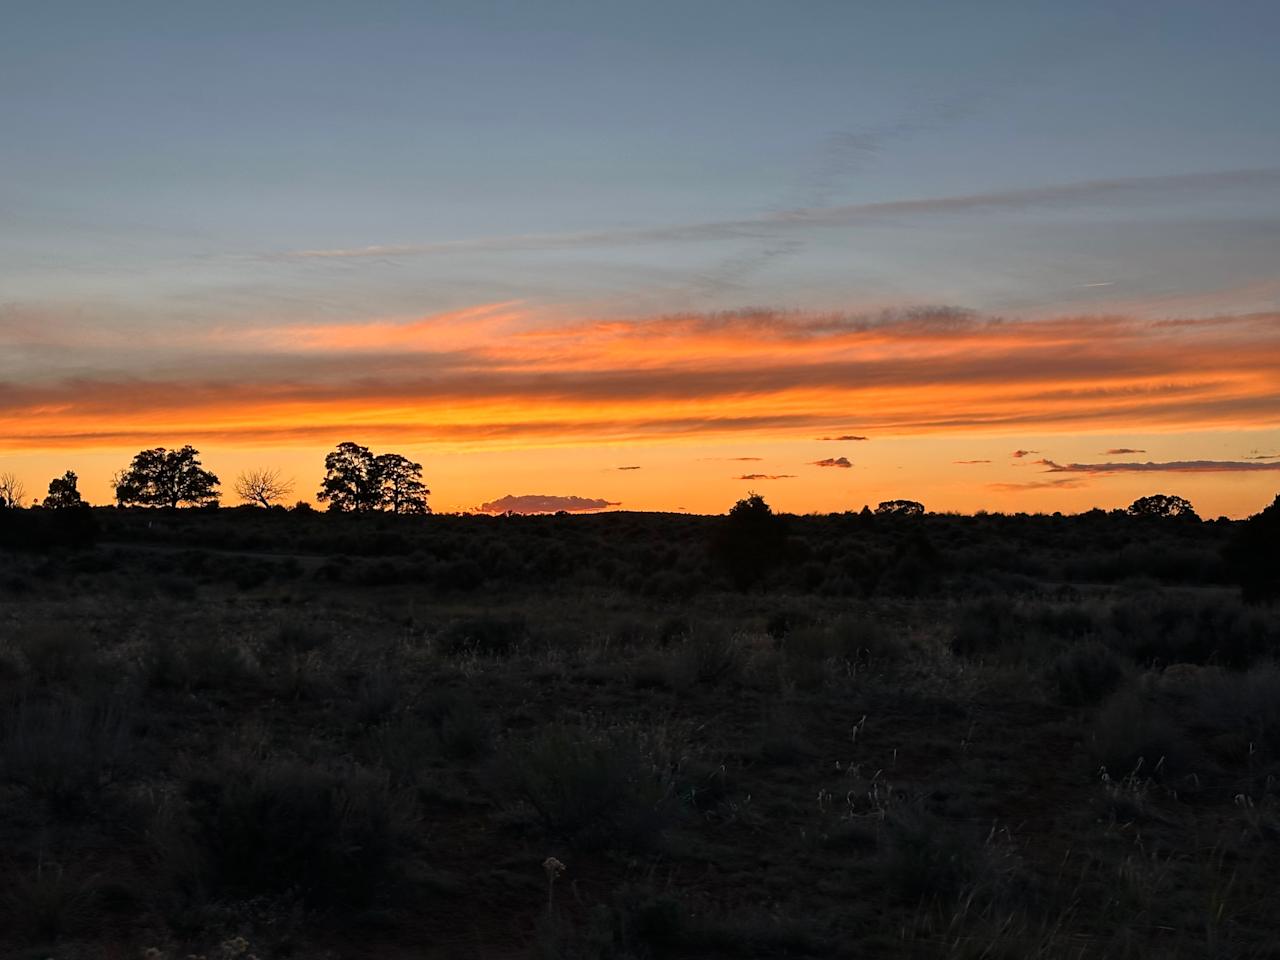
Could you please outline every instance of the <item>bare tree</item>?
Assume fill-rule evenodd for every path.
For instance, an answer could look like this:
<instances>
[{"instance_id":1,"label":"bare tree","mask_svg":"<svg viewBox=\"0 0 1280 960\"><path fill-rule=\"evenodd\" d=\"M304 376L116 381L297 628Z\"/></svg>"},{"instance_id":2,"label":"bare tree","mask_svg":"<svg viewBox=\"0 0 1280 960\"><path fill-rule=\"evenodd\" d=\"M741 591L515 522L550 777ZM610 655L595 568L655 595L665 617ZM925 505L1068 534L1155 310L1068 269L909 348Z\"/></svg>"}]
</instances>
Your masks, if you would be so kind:
<instances>
[{"instance_id":1,"label":"bare tree","mask_svg":"<svg viewBox=\"0 0 1280 960\"><path fill-rule=\"evenodd\" d=\"M25 487L15 474L9 473L0 474L0 507L22 507L25 503Z\"/></svg>"},{"instance_id":2,"label":"bare tree","mask_svg":"<svg viewBox=\"0 0 1280 960\"><path fill-rule=\"evenodd\" d=\"M265 507L270 507L276 501L282 500L292 492L294 484L292 480L283 479L278 470L253 469L240 472L234 483L235 493L246 503L255 503Z\"/></svg>"}]
</instances>

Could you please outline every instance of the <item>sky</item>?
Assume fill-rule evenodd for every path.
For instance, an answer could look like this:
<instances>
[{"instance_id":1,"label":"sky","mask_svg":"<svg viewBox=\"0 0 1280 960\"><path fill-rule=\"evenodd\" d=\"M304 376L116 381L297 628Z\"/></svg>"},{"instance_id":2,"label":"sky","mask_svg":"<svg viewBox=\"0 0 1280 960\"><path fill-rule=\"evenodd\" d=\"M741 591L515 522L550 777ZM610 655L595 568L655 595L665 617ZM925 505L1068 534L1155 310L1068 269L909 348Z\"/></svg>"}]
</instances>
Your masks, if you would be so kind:
<instances>
[{"instance_id":1,"label":"sky","mask_svg":"<svg viewBox=\"0 0 1280 960\"><path fill-rule=\"evenodd\" d=\"M327 450L347 440L421 461L434 510L613 509L721 512L752 490L783 511L828 513L906 497L939 511L1069 511L1118 507L1153 491L1187 496L1203 516L1249 516L1280 492L1280 64L1275 2L785 2L135 3L114 4L55 2L6 8L0 53L0 473L15 472L32 497L70 468L90 502L111 502L110 476L143 447L195 445L227 492L239 470L272 468L295 480L294 499L314 500Z\"/></svg>"}]
</instances>

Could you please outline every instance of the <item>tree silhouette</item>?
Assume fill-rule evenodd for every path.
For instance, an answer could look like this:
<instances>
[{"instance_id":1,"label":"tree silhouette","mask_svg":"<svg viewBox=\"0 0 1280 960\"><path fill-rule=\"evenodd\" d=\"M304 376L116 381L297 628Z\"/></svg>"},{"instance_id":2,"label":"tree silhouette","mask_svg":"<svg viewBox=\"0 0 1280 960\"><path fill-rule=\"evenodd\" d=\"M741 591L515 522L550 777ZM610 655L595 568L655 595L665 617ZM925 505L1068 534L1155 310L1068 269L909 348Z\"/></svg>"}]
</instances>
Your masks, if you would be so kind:
<instances>
[{"instance_id":1,"label":"tree silhouette","mask_svg":"<svg viewBox=\"0 0 1280 960\"><path fill-rule=\"evenodd\" d=\"M391 453L375 455L366 447L352 442L342 442L325 458L326 474L316 498L322 502L328 502L330 512L369 512L377 510L390 510L396 513L429 513L426 498L430 492L422 481L421 466L398 454Z\"/></svg>"},{"instance_id":2,"label":"tree silhouette","mask_svg":"<svg viewBox=\"0 0 1280 960\"><path fill-rule=\"evenodd\" d=\"M922 503L912 500L897 499L880 502L875 509L875 514L885 516L921 516L926 512Z\"/></svg>"},{"instance_id":3,"label":"tree silhouette","mask_svg":"<svg viewBox=\"0 0 1280 960\"><path fill-rule=\"evenodd\" d=\"M784 520L775 514L760 494L751 491L747 497L737 501L714 531L710 546L713 560L729 577L737 589L744 590L757 583L781 562L786 545L786 529Z\"/></svg>"},{"instance_id":4,"label":"tree silhouette","mask_svg":"<svg viewBox=\"0 0 1280 960\"><path fill-rule=\"evenodd\" d=\"M413 462L398 454L390 453L377 456L374 461L376 474L381 490L381 507L396 513L422 514L430 512L425 498L431 493L422 481L421 464Z\"/></svg>"},{"instance_id":5,"label":"tree silhouette","mask_svg":"<svg viewBox=\"0 0 1280 960\"><path fill-rule=\"evenodd\" d=\"M1268 603L1280 599L1280 494L1269 506L1240 525L1233 539L1224 551L1225 557L1242 588L1242 598L1248 603Z\"/></svg>"},{"instance_id":6,"label":"tree silhouette","mask_svg":"<svg viewBox=\"0 0 1280 960\"><path fill-rule=\"evenodd\" d=\"M330 512L363 512L375 510L379 506L381 490L377 477L376 459L368 448L352 442L342 442L325 457L326 474L316 499L328 503Z\"/></svg>"},{"instance_id":7,"label":"tree silhouette","mask_svg":"<svg viewBox=\"0 0 1280 960\"><path fill-rule=\"evenodd\" d=\"M216 487L221 483L217 476L201 467L198 451L189 444L177 450L167 450L161 447L141 451L135 455L128 469L117 474L114 482L117 503L124 506L133 505L175 508L184 503L195 505L217 504L219 497Z\"/></svg>"},{"instance_id":8,"label":"tree silhouette","mask_svg":"<svg viewBox=\"0 0 1280 960\"><path fill-rule=\"evenodd\" d=\"M52 479L48 486L48 493L43 502L43 506L47 509L63 509L79 507L86 505L77 487L78 476L72 471L68 470L62 477Z\"/></svg>"},{"instance_id":9,"label":"tree silhouette","mask_svg":"<svg viewBox=\"0 0 1280 960\"><path fill-rule=\"evenodd\" d=\"M25 487L15 474L11 473L0 474L0 508L9 507L19 508L23 506L25 501Z\"/></svg>"},{"instance_id":10,"label":"tree silhouette","mask_svg":"<svg viewBox=\"0 0 1280 960\"><path fill-rule=\"evenodd\" d=\"M288 496L293 490L293 481L283 479L277 469L253 469L240 472L234 483L235 493L246 503L255 503L268 508L275 502Z\"/></svg>"},{"instance_id":11,"label":"tree silhouette","mask_svg":"<svg viewBox=\"0 0 1280 960\"><path fill-rule=\"evenodd\" d=\"M1138 517L1184 518L1190 520L1200 519L1189 501L1181 497L1161 494L1154 494L1136 499L1126 510L1129 515Z\"/></svg>"}]
</instances>

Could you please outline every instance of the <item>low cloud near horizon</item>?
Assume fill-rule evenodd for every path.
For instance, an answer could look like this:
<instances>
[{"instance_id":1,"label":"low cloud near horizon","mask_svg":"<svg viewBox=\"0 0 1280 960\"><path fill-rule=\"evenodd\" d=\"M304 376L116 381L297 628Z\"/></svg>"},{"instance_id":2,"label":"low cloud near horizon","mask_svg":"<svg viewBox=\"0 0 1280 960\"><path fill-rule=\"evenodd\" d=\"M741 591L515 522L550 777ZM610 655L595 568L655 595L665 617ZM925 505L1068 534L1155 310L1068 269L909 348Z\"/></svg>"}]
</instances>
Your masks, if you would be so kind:
<instances>
[{"instance_id":1,"label":"low cloud near horizon","mask_svg":"<svg viewBox=\"0 0 1280 960\"><path fill-rule=\"evenodd\" d=\"M836 458L828 458L811 462L811 465L822 467L850 468L854 465L845 457L841 456Z\"/></svg>"},{"instance_id":2,"label":"low cloud near horizon","mask_svg":"<svg viewBox=\"0 0 1280 960\"><path fill-rule=\"evenodd\" d=\"M1054 489L1075 489L1089 486L1085 480L1076 478L1059 478L1022 482L997 482L986 484L987 489L1003 492L1018 492Z\"/></svg>"},{"instance_id":3,"label":"low cloud near horizon","mask_svg":"<svg viewBox=\"0 0 1280 960\"><path fill-rule=\"evenodd\" d=\"M480 512L493 513L516 513L520 514L565 512L589 512L619 506L620 502L609 501L602 498L587 498L579 496L545 495L509 495L483 504L478 508Z\"/></svg>"},{"instance_id":4,"label":"low cloud near horizon","mask_svg":"<svg viewBox=\"0 0 1280 960\"><path fill-rule=\"evenodd\" d=\"M1266 463L1254 461L1232 461L1200 460L1157 462L1130 462L1076 463L1063 464L1043 458L1035 463L1044 467L1046 473L1068 473L1091 474L1153 472L1188 473L1207 473L1280 471L1280 463Z\"/></svg>"}]
</instances>

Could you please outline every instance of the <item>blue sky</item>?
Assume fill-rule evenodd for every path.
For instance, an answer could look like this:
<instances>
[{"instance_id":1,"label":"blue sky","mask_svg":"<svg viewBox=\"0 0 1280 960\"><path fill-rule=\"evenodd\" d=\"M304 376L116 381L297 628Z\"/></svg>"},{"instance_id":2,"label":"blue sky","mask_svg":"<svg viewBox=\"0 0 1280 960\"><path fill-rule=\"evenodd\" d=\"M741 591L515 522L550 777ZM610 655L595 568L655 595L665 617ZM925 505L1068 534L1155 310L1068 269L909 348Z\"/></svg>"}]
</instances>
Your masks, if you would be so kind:
<instances>
[{"instance_id":1,"label":"blue sky","mask_svg":"<svg viewBox=\"0 0 1280 960\"><path fill-rule=\"evenodd\" d=\"M1133 294L1242 283L1259 264L1201 264L1187 277L1184 252L1201 246L1278 253L1276 188L1216 191L1130 207L1042 210L945 222L922 239L916 222L791 236L797 247L753 263L768 243L715 240L639 250L600 245L552 255L456 253L446 263L276 264L235 260L252 255L737 220L786 209L970 194L1079 181L1269 167L1280 159L1280 58L1273 56L1280 8L1270 3L704 3L689 4L46 4L10 11L0 43L0 93L4 282L13 298L105 298L162 311L185 292L244 301L246 286L289 302L311 289L321 309L450 308L474 300L478 288L502 287L501 295L623 308L633 295L660 309L774 302L777 296L831 304L854 296L962 300L967 307L999 307L1061 296L1036 274L1065 249L1110 236L1139 253ZM1002 285L974 246L1026 262ZM734 287L709 294L700 278L727 273ZM1026 227L1049 226L1028 249Z\"/></svg>"}]
</instances>

